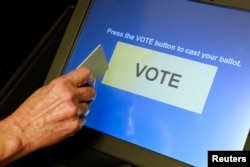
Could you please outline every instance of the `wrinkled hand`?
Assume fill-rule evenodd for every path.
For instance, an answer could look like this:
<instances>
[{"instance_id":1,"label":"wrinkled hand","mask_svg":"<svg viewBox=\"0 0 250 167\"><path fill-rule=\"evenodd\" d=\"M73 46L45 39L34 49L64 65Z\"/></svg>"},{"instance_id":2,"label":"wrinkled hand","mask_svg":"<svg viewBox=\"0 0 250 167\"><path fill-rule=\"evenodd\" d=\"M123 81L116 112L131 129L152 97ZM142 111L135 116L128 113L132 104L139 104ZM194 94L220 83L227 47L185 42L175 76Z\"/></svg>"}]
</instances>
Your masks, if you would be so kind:
<instances>
[{"instance_id":1,"label":"wrinkled hand","mask_svg":"<svg viewBox=\"0 0 250 167\"><path fill-rule=\"evenodd\" d=\"M3 122L14 134L7 133L10 138L12 134L18 142L19 147L22 149L17 157L19 157L33 151L56 143L68 137L73 135L80 129L86 118L85 117L89 110L89 103L95 96L95 90L89 86L83 86L91 77L91 72L85 68L80 68L69 73L54 80L50 83L34 92L16 111ZM81 111L80 115L79 117L79 111Z\"/></svg>"}]
</instances>

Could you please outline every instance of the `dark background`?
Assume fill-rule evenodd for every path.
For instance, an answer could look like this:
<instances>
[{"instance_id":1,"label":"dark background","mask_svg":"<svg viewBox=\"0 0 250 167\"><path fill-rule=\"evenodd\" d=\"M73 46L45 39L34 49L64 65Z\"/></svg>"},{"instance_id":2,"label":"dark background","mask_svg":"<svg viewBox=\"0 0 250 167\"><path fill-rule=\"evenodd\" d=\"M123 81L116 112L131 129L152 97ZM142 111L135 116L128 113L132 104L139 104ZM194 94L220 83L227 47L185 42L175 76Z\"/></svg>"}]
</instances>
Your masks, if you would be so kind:
<instances>
[{"instance_id":1,"label":"dark background","mask_svg":"<svg viewBox=\"0 0 250 167\"><path fill-rule=\"evenodd\" d=\"M30 1L19 1L10 1L4 2L1 6L1 50L0 73L1 80L0 85L1 89L7 81L15 72L20 65L30 53L53 24L68 6L76 4L76 0L58 0L44 1L40 0Z\"/></svg>"},{"instance_id":2,"label":"dark background","mask_svg":"<svg viewBox=\"0 0 250 167\"><path fill-rule=\"evenodd\" d=\"M56 0L46 1L42 0L28 1L15 1L1 2L1 12L0 16L1 24L1 49L0 72L0 120L11 114L33 91L42 86L45 78L55 55L60 42L69 21L77 0ZM8 165L8 167L27 167L31 166L42 167L76 167L80 166L95 167L117 167L125 164L124 162L95 150L83 143L86 137L86 133L82 130L72 137L50 147L38 150ZM87 134L92 140L91 134Z\"/></svg>"},{"instance_id":3,"label":"dark background","mask_svg":"<svg viewBox=\"0 0 250 167\"><path fill-rule=\"evenodd\" d=\"M25 100L34 90L41 86L55 54L61 38L69 20L74 6L77 2L77 0L55 0L45 1L43 0L27 1L14 0L16 1L5 1L1 2L1 12L0 16L1 24L1 39L0 82L0 119L2 119L10 114L19 106L21 102ZM78 133L76 136L66 140L51 147L39 150L25 157L10 164L9 167L29 166L44 167L76 167L80 166L95 167L117 167L127 163L89 148L80 141L85 137L83 133ZM52 33L42 45L42 47L37 49L35 48L40 45L42 40L55 24L55 22L70 8L72 8L63 18L59 25L57 24L55 29ZM19 69L26 63L25 67L33 67L28 71ZM19 74L14 78L13 82L9 82L19 71ZM23 84L14 84L19 82L19 78ZM26 60L31 58L30 62ZM41 48L45 48L46 52ZM6 90L6 85L9 86ZM4 89L7 91L2 91Z\"/></svg>"},{"instance_id":4,"label":"dark background","mask_svg":"<svg viewBox=\"0 0 250 167\"><path fill-rule=\"evenodd\" d=\"M73 11L74 7L77 2L76 0L62 0L44 1L40 0L32 1L19 1L15 0L1 3L2 8L0 17L1 21L1 49L0 72L0 119L4 118L14 111L31 93L42 85L53 59L69 20Z\"/></svg>"}]
</instances>

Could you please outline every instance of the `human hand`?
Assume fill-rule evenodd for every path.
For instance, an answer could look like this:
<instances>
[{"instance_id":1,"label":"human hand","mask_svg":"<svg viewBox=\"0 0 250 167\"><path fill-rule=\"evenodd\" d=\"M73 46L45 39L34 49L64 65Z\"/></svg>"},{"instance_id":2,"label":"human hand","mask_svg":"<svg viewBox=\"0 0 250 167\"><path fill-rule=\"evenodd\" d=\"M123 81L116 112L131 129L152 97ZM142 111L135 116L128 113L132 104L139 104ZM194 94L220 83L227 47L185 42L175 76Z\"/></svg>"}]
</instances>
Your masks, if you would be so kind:
<instances>
[{"instance_id":1,"label":"human hand","mask_svg":"<svg viewBox=\"0 0 250 167\"><path fill-rule=\"evenodd\" d=\"M86 118L85 117L89 110L89 103L95 96L95 90L90 86L83 86L91 77L91 72L87 69L82 67L64 75L59 77L47 85L43 86L32 94L15 112L4 121L5 125L8 125L9 131L7 132L9 137L13 136L18 141L18 145L21 149L16 157L20 157L30 152L56 143L66 138L75 134L80 129ZM79 117L79 111L81 112Z\"/></svg>"}]
</instances>

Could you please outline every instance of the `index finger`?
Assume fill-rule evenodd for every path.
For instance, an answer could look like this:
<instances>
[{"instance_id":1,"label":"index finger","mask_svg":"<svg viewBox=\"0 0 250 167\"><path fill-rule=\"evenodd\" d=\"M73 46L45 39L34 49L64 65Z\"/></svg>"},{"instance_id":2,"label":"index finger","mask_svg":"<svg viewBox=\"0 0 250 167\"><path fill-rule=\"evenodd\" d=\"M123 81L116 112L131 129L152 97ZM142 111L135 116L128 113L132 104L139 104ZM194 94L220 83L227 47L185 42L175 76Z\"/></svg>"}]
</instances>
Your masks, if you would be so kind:
<instances>
[{"instance_id":1,"label":"index finger","mask_svg":"<svg viewBox=\"0 0 250 167\"><path fill-rule=\"evenodd\" d=\"M79 68L74 70L65 75L65 76L73 85L78 86L84 85L91 76L91 73L89 69L85 67L81 67Z\"/></svg>"}]
</instances>

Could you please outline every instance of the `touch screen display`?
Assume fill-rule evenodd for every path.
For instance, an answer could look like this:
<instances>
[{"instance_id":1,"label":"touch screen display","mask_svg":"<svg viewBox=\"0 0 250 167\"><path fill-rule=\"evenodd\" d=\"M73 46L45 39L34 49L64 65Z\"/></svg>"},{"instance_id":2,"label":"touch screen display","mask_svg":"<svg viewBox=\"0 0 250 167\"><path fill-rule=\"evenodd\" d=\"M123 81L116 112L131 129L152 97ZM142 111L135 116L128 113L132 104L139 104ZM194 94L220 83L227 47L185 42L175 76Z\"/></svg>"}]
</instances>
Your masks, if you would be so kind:
<instances>
[{"instance_id":1,"label":"touch screen display","mask_svg":"<svg viewBox=\"0 0 250 167\"><path fill-rule=\"evenodd\" d=\"M207 166L207 150L242 150L250 127L250 64L250 12L244 11L185 0L94 0L86 21L82 29L64 73L68 72L76 68L87 55L97 46L101 44L104 50L109 66L108 70L97 82L95 86L97 93L97 97L91 105L91 111L88 116L86 126L125 141L195 166Z\"/></svg>"}]
</instances>

